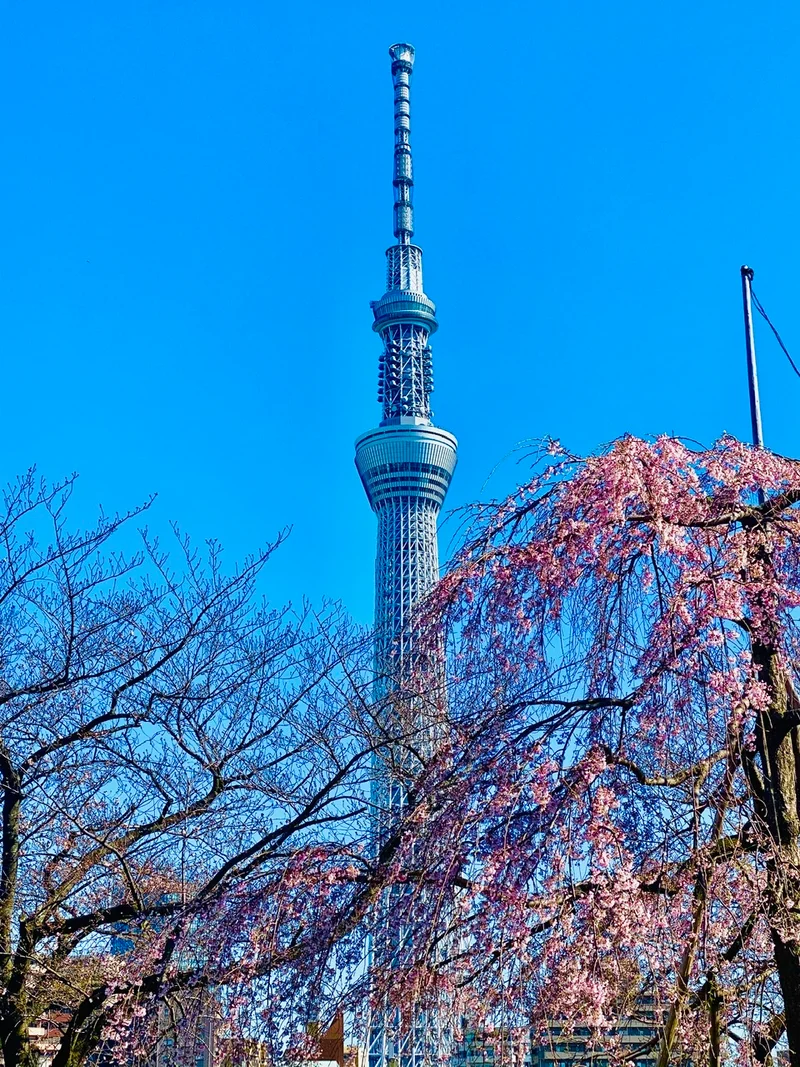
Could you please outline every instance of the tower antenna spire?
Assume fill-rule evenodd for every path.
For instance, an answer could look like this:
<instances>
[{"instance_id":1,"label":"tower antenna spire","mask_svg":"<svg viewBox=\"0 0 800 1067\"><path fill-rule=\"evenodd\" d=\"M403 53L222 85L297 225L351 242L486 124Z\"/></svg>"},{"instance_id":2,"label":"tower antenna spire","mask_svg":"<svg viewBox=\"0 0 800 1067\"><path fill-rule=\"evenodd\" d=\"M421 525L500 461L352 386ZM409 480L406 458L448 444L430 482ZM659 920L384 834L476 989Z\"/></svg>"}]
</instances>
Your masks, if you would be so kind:
<instances>
[{"instance_id":1,"label":"tower antenna spire","mask_svg":"<svg viewBox=\"0 0 800 1067\"><path fill-rule=\"evenodd\" d=\"M410 245L414 231L412 192L413 186L413 171L410 138L410 84L415 55L414 46L405 43L391 45L389 51L392 61L391 69L394 87L394 172L393 183L395 192L394 207L394 234L400 245Z\"/></svg>"}]
</instances>

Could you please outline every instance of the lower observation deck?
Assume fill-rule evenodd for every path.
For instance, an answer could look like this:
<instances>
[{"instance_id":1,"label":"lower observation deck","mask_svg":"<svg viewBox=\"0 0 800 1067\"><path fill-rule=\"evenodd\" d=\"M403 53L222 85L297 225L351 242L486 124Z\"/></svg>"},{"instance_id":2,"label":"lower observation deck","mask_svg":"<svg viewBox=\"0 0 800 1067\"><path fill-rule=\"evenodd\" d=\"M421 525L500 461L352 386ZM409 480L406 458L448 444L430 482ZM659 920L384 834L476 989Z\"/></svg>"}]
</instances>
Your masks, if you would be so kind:
<instances>
[{"instance_id":1,"label":"lower observation deck","mask_svg":"<svg viewBox=\"0 0 800 1067\"><path fill-rule=\"evenodd\" d=\"M450 484L456 464L457 444L455 436L433 425L410 422L381 426L362 435L356 441L356 465L373 509L378 512L386 502L404 498L424 500L441 507Z\"/></svg>"}]
</instances>

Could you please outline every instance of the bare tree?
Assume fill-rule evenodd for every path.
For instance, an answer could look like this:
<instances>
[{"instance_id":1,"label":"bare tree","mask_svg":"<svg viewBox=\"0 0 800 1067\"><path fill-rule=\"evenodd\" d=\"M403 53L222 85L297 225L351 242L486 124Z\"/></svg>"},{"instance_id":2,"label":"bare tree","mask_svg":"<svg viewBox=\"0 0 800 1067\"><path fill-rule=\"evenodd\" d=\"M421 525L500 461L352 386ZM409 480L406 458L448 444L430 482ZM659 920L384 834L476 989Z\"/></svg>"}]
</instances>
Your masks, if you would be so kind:
<instances>
[{"instance_id":1,"label":"bare tree","mask_svg":"<svg viewBox=\"0 0 800 1067\"><path fill-rule=\"evenodd\" d=\"M162 1011L212 990L229 1032L248 1033L241 1014L243 991L257 982L275 1033L323 993L333 951L344 946L376 893L379 879L368 846L367 794L373 753L381 744L368 703L362 700L364 642L335 607L320 614L273 611L258 601L257 581L278 542L226 576L218 545L199 553L176 530L179 562L174 566L145 530L137 554L125 556L116 547L142 513L104 519L87 532L70 532L64 519L73 481L49 489L29 474L6 492L0 520L0 768L3 790L0 896L0 1046L6 1067L35 1063L29 1028L49 1006L63 1005L67 1021L53 1067L80 1064L104 1042L126 1056L153 1040Z\"/></svg>"}]
</instances>

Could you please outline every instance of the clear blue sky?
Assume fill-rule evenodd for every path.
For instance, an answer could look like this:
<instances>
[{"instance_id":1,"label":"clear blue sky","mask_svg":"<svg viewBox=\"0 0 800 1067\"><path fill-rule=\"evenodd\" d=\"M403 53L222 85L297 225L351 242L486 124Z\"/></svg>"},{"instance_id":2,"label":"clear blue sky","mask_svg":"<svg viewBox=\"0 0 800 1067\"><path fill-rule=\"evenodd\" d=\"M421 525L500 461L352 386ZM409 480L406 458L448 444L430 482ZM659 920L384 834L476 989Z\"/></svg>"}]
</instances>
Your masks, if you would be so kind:
<instances>
[{"instance_id":1,"label":"clear blue sky","mask_svg":"<svg viewBox=\"0 0 800 1067\"><path fill-rule=\"evenodd\" d=\"M49 477L81 472L76 519L160 494L150 525L163 529L172 517L197 538L219 537L235 560L289 523L294 532L271 568L267 587L273 599L341 597L362 622L371 618L374 523L353 467L353 439L376 423L377 344L368 303L383 293L384 249L391 241L391 87L387 46L400 39L417 46L412 108L418 239L425 250L426 290L438 305L441 328L435 339L436 421L460 438L460 461L449 504L507 489L520 471L508 459L485 489L490 470L524 439L549 434L582 451L623 433L672 432L710 443L722 430L748 434L738 266L751 262L757 291L791 348L800 355L797 84L800 8L796 3L678 0L670 4L587 2L280 3L210 0L2 0L0 79L4 113L0 175L0 345L2 349L2 481L34 462ZM766 438L776 449L798 455L800 385L764 328L758 335Z\"/></svg>"}]
</instances>

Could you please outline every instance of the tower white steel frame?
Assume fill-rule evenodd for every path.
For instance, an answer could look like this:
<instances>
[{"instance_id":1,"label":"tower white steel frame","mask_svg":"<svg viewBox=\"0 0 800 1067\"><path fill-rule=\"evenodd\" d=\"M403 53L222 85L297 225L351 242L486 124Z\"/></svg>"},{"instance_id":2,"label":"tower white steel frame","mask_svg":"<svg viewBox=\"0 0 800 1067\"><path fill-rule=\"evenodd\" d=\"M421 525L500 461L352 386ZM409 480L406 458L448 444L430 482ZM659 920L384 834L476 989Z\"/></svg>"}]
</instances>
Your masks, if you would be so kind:
<instances>
[{"instance_id":1,"label":"tower white steel frame","mask_svg":"<svg viewBox=\"0 0 800 1067\"><path fill-rule=\"evenodd\" d=\"M453 435L433 425L429 399L433 386L430 338L437 328L434 304L423 291L422 250L413 243L412 169L409 94L415 49L407 43L390 47L394 93L394 244L387 251L387 292L373 304L374 328L384 344L379 363L379 397L383 416L378 427L357 438L355 463L378 523L375 581L375 699L389 697L413 668L415 635L412 623L414 609L439 578L437 520L456 465L457 442ZM430 1057L429 1020L421 1018L404 1035L385 1017L372 1020L369 1045L369 1067L416 1067ZM389 771L378 767L372 797L377 842L405 803L403 784ZM393 936L387 931L383 943L373 943L373 952L391 959Z\"/></svg>"}]
</instances>

